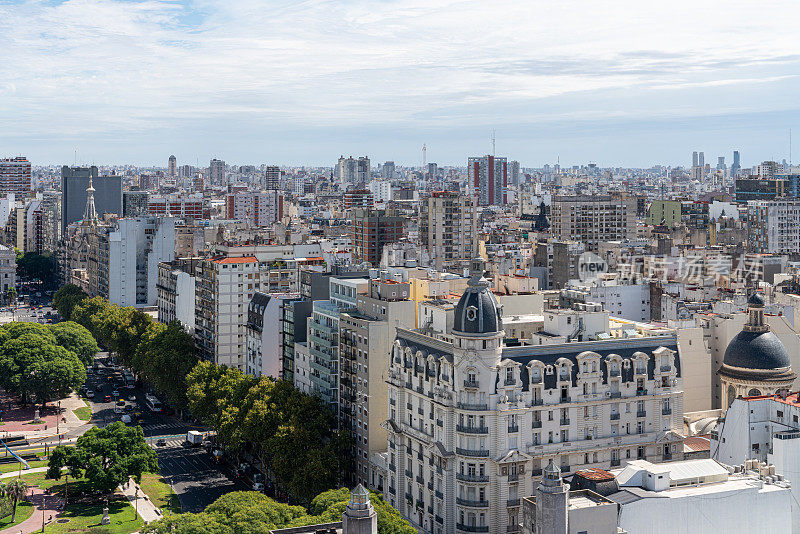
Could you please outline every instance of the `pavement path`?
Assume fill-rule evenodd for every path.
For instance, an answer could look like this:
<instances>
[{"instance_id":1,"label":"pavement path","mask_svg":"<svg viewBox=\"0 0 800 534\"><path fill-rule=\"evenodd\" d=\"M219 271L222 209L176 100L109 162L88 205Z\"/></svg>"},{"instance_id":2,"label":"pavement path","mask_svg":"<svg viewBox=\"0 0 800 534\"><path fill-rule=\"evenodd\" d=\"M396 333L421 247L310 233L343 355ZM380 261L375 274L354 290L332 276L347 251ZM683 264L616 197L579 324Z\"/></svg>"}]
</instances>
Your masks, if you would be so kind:
<instances>
[{"instance_id":1,"label":"pavement path","mask_svg":"<svg viewBox=\"0 0 800 534\"><path fill-rule=\"evenodd\" d=\"M146 524L156 521L162 518L162 513L152 502L131 477L128 482L120 486L120 489L134 508L138 510L138 514ZM137 507L138 500L138 509Z\"/></svg>"},{"instance_id":2,"label":"pavement path","mask_svg":"<svg viewBox=\"0 0 800 534\"><path fill-rule=\"evenodd\" d=\"M43 522L43 513L45 523L49 525L57 516L61 502L59 498L48 494L39 488L31 488L28 498L35 506L33 513L28 519L17 525L0 530L0 534L30 534L41 530Z\"/></svg>"}]
</instances>

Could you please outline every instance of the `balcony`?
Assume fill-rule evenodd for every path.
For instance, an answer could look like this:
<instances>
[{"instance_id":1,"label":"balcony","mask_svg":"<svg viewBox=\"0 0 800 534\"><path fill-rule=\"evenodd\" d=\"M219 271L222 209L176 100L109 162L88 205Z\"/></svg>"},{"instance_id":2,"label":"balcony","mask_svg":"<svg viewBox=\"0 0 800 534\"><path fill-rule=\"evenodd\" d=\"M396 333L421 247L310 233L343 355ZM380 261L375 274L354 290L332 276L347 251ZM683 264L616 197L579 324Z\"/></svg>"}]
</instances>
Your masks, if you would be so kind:
<instances>
[{"instance_id":1,"label":"balcony","mask_svg":"<svg viewBox=\"0 0 800 534\"><path fill-rule=\"evenodd\" d=\"M513 472L508 474L508 481L518 481L519 479L519 473L517 472Z\"/></svg>"},{"instance_id":2,"label":"balcony","mask_svg":"<svg viewBox=\"0 0 800 534\"><path fill-rule=\"evenodd\" d=\"M667 373L671 371L672 369L673 368L669 365L663 365L661 366L660 367L660 371L663 373Z\"/></svg>"},{"instance_id":3,"label":"balcony","mask_svg":"<svg viewBox=\"0 0 800 534\"><path fill-rule=\"evenodd\" d=\"M535 429L541 429L542 427L542 422L541 420L537 421L535 419L532 423L532 428Z\"/></svg>"},{"instance_id":4,"label":"balcony","mask_svg":"<svg viewBox=\"0 0 800 534\"><path fill-rule=\"evenodd\" d=\"M618 369L613 369L609 371L609 376L613 377L617 377L620 376L620 370Z\"/></svg>"},{"instance_id":5,"label":"balcony","mask_svg":"<svg viewBox=\"0 0 800 534\"><path fill-rule=\"evenodd\" d=\"M620 398L621 398L621 392L619 391L612 391L609 393L609 397L613 399Z\"/></svg>"},{"instance_id":6,"label":"balcony","mask_svg":"<svg viewBox=\"0 0 800 534\"><path fill-rule=\"evenodd\" d=\"M560 402L563 403L570 403L571 401L571 397L562 395L560 399Z\"/></svg>"},{"instance_id":7,"label":"balcony","mask_svg":"<svg viewBox=\"0 0 800 534\"><path fill-rule=\"evenodd\" d=\"M637 389L636 394L636 396L645 396L648 394L646 389Z\"/></svg>"},{"instance_id":8,"label":"balcony","mask_svg":"<svg viewBox=\"0 0 800 534\"><path fill-rule=\"evenodd\" d=\"M611 413L610 415L610 419L613 420L619 420L620 418L620 413Z\"/></svg>"},{"instance_id":9,"label":"balcony","mask_svg":"<svg viewBox=\"0 0 800 534\"><path fill-rule=\"evenodd\" d=\"M488 434L488 427L479 427L463 425L456 425L456 430L457 432L473 434Z\"/></svg>"},{"instance_id":10,"label":"balcony","mask_svg":"<svg viewBox=\"0 0 800 534\"><path fill-rule=\"evenodd\" d=\"M616 467L620 466L621 462L619 458L612 458L610 463L611 467Z\"/></svg>"},{"instance_id":11,"label":"balcony","mask_svg":"<svg viewBox=\"0 0 800 534\"><path fill-rule=\"evenodd\" d=\"M541 406L544 404L544 400L541 398L534 398L533 400L532 398L531 405L532 407L537 406Z\"/></svg>"},{"instance_id":12,"label":"balcony","mask_svg":"<svg viewBox=\"0 0 800 534\"><path fill-rule=\"evenodd\" d=\"M568 418L562 418L560 421L560 425L563 426L568 426L570 423L570 419Z\"/></svg>"},{"instance_id":13,"label":"balcony","mask_svg":"<svg viewBox=\"0 0 800 534\"><path fill-rule=\"evenodd\" d=\"M535 376L531 376L530 381L533 384L538 384L542 382L542 376L540 375L533 375Z\"/></svg>"},{"instance_id":14,"label":"balcony","mask_svg":"<svg viewBox=\"0 0 800 534\"><path fill-rule=\"evenodd\" d=\"M416 478L416 482L420 484L423 484L424 482L424 480L422 476L421 475L417 475Z\"/></svg>"},{"instance_id":15,"label":"balcony","mask_svg":"<svg viewBox=\"0 0 800 534\"><path fill-rule=\"evenodd\" d=\"M443 518L441 516L437 515L435 517L435 521L440 524L443 524Z\"/></svg>"},{"instance_id":16,"label":"balcony","mask_svg":"<svg viewBox=\"0 0 800 534\"><path fill-rule=\"evenodd\" d=\"M477 389L479 388L478 381L476 380L464 380L464 387L467 388L473 389Z\"/></svg>"},{"instance_id":17,"label":"balcony","mask_svg":"<svg viewBox=\"0 0 800 534\"><path fill-rule=\"evenodd\" d=\"M489 481L488 475L467 474L463 473L456 473L456 479L461 481L468 482L484 483Z\"/></svg>"},{"instance_id":18,"label":"balcony","mask_svg":"<svg viewBox=\"0 0 800 534\"><path fill-rule=\"evenodd\" d=\"M670 415L672 414L672 410L671 407L662 407L662 415Z\"/></svg>"},{"instance_id":19,"label":"balcony","mask_svg":"<svg viewBox=\"0 0 800 534\"><path fill-rule=\"evenodd\" d=\"M507 386L512 386L516 385L516 379L507 379L504 381L504 385Z\"/></svg>"},{"instance_id":20,"label":"balcony","mask_svg":"<svg viewBox=\"0 0 800 534\"><path fill-rule=\"evenodd\" d=\"M508 428L508 433L515 433L519 431L519 426L515 424L516 425L509 425Z\"/></svg>"},{"instance_id":21,"label":"balcony","mask_svg":"<svg viewBox=\"0 0 800 534\"><path fill-rule=\"evenodd\" d=\"M456 525L456 529L466 532L477 533L482 533L489 532L489 526L469 525L458 523Z\"/></svg>"},{"instance_id":22,"label":"balcony","mask_svg":"<svg viewBox=\"0 0 800 534\"><path fill-rule=\"evenodd\" d=\"M646 410L637 410L637 418L642 418L646 417Z\"/></svg>"},{"instance_id":23,"label":"balcony","mask_svg":"<svg viewBox=\"0 0 800 534\"><path fill-rule=\"evenodd\" d=\"M512 507L519 506L520 504L520 499L516 498L518 499L508 499L507 501L507 505L508 507Z\"/></svg>"},{"instance_id":24,"label":"balcony","mask_svg":"<svg viewBox=\"0 0 800 534\"><path fill-rule=\"evenodd\" d=\"M437 490L435 490L434 495L435 493L435 497L439 499L443 499L443 494L441 491Z\"/></svg>"},{"instance_id":25,"label":"balcony","mask_svg":"<svg viewBox=\"0 0 800 534\"><path fill-rule=\"evenodd\" d=\"M484 500L483 501L475 500L465 499L458 497L456 501L458 505L479 508L484 508L489 506L488 501Z\"/></svg>"},{"instance_id":26,"label":"balcony","mask_svg":"<svg viewBox=\"0 0 800 534\"><path fill-rule=\"evenodd\" d=\"M458 455L471 457L488 458L489 456L489 450L477 450L458 448L457 446L456 450L456 454Z\"/></svg>"},{"instance_id":27,"label":"balcony","mask_svg":"<svg viewBox=\"0 0 800 534\"><path fill-rule=\"evenodd\" d=\"M458 402L457 406L459 409L477 411L488 411L488 404L484 403L466 403Z\"/></svg>"}]
</instances>

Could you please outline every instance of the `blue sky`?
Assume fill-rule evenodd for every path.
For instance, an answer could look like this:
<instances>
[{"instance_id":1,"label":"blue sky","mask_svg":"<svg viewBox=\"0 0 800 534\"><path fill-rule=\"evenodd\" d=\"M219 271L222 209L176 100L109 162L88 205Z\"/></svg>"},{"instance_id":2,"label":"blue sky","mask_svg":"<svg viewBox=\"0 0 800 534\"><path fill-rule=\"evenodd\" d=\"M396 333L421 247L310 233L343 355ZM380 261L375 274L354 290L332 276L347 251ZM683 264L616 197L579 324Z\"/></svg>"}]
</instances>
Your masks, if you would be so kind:
<instances>
[{"instance_id":1,"label":"blue sky","mask_svg":"<svg viewBox=\"0 0 800 534\"><path fill-rule=\"evenodd\" d=\"M35 164L72 163L76 149L78 162L163 164L172 152L181 163L207 163L212 156L234 163L257 163L332 165L340 154L368 154L375 163L390 159L400 164L420 164L422 143L428 144L428 161L464 165L467 156L489 152L491 130L496 131L497 153L535 167L560 158L563 165L596 162L602 166L643 166L653 164L688 164L692 150L704 150L709 163L740 148L744 165L788 157L788 130L793 127L800 141L800 42L789 22L800 19L800 3L790 0L763 3L748 1L658 2L625 1L321 0L288 1L200 0L196 2L119 0L0 1L0 156L26 154Z\"/></svg>"}]
</instances>

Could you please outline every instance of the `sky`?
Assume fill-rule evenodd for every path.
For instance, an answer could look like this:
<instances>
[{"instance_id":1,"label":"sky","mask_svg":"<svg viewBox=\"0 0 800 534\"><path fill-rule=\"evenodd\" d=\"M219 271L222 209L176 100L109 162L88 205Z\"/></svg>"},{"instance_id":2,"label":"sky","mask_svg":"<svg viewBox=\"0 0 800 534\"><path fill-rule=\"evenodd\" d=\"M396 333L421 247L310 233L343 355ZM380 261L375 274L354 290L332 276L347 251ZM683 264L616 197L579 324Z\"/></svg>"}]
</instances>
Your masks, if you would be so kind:
<instances>
[{"instance_id":1,"label":"sky","mask_svg":"<svg viewBox=\"0 0 800 534\"><path fill-rule=\"evenodd\" d=\"M491 153L493 131L497 154L533 167L551 163L611 166L690 165L692 150L704 151L706 163L741 150L743 167L768 159L789 159L789 131L794 126L800 154L800 43L792 21L800 20L800 1L664 1L486 0L194 0L0 0L0 157L24 154L36 165L74 163L164 165L173 153L180 163L207 165L213 156L234 164L333 165L340 155L368 155L374 164L390 159L401 165L421 165L423 144L427 145L427 160L444 165L465 165L468 156Z\"/></svg>"}]
</instances>

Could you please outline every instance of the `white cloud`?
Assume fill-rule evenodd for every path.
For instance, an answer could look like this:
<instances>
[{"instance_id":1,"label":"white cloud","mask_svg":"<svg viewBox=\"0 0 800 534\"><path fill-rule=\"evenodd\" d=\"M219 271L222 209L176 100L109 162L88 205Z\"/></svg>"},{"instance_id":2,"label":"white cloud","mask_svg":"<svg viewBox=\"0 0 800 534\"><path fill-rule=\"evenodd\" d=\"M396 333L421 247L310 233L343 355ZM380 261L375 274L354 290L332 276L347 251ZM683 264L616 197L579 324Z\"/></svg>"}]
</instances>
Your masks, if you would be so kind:
<instances>
[{"instance_id":1,"label":"white cloud","mask_svg":"<svg viewBox=\"0 0 800 534\"><path fill-rule=\"evenodd\" d=\"M790 27L775 22L799 17L800 5L790 0L766 3L732 2L549 1L411 0L304 1L202 0L188 5L169 0L69 0L57 3L32 0L7 5L0 2L0 124L24 122L31 133L57 135L67 122L71 132L146 131L175 120L205 116L227 121L250 120L276 121L276 125L390 125L403 121L469 123L473 118L511 107L515 115L494 119L519 121L552 115L552 100L577 94L634 91L642 112L657 115L697 111L691 106L664 108L659 90L665 87L684 92L689 103L697 92L732 85L785 80L800 60L800 43ZM563 116L615 117L622 111L583 104L579 110L564 111Z\"/></svg>"}]
</instances>

